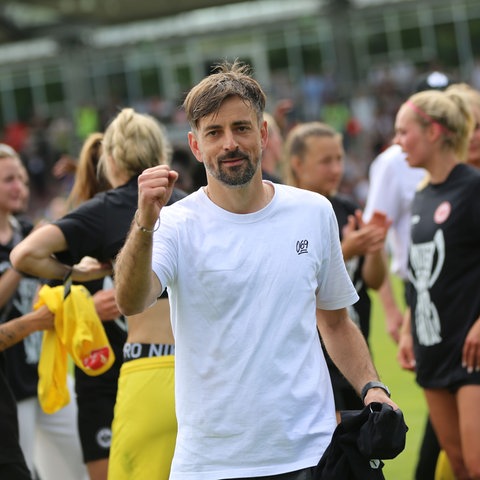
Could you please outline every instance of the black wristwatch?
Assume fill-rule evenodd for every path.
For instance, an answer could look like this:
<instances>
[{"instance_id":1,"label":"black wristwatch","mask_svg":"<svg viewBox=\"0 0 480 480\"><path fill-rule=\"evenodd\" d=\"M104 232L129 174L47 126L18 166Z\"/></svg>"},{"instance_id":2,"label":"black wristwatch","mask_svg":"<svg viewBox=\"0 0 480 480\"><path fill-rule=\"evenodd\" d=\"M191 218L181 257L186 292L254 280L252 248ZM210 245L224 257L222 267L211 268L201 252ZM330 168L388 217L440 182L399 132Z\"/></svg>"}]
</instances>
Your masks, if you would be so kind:
<instances>
[{"instance_id":1,"label":"black wristwatch","mask_svg":"<svg viewBox=\"0 0 480 480\"><path fill-rule=\"evenodd\" d=\"M368 391L372 388L380 388L384 390L388 396L389 397L391 396L389 388L384 384L382 382L376 381L372 381L365 384L361 391L361 395L362 401L364 401Z\"/></svg>"}]
</instances>

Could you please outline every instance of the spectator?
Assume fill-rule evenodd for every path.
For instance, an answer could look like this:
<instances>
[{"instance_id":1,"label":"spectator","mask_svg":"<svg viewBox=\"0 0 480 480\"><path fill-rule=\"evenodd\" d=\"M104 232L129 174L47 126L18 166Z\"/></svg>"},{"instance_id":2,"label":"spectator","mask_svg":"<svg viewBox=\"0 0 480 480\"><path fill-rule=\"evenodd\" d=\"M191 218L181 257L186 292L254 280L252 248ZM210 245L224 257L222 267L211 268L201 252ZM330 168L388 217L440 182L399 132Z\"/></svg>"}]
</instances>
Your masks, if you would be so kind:
<instances>
[{"instance_id":1,"label":"spectator","mask_svg":"<svg viewBox=\"0 0 480 480\"><path fill-rule=\"evenodd\" d=\"M20 270L57 280L71 274L73 281L83 283L90 280L102 279L111 273L111 265L123 243L131 224L137 203L137 177L146 168L168 160L171 149L159 123L151 116L139 114L128 108L120 112L105 131L100 166L112 188L84 202L67 215L53 223L39 228L12 252L12 260ZM129 387L145 383L134 381L139 377L162 375L166 371L172 375L173 363L171 356L163 362L167 352L159 348L150 349L150 345L167 343L157 339L168 329L168 312L156 310L128 320L128 329L124 317L116 318L118 311L110 290L105 292L104 305L110 306L106 313L98 313L102 320L116 319L103 323L115 352L116 364L102 376L83 379L77 373L77 394L79 405L79 425L83 448L91 480L105 480L109 474L113 479L138 477L137 467L149 478L160 478L159 467L163 475L167 475L171 460L166 453L162 462L152 462L151 449L158 445L159 439L145 446L138 438L138 432L146 432L149 425L154 432L163 434L164 418L142 409L129 410L128 417L135 426L134 431L125 431L124 404L139 401L138 392ZM117 392L117 383L123 356L122 348L126 340L131 344L145 344L145 357L153 350L153 358L139 358L129 354L127 364L122 367L120 381L124 388ZM173 381L168 392L156 389L156 381L145 382L150 386L149 395L142 391L142 402L159 406L150 399L162 395L173 397ZM115 442L122 441L110 474L109 460L113 411L116 401L115 425L119 425L113 437L112 454ZM86 256L94 257L93 272L79 267L78 262ZM175 435L175 420L170 414L168 444ZM172 201L184 194L176 191ZM165 369L157 369L159 363L165 363ZM136 361L144 367L136 370ZM168 404L172 413L173 401ZM159 422L151 421L155 417ZM126 444L130 449L124 450Z\"/></svg>"},{"instance_id":2,"label":"spectator","mask_svg":"<svg viewBox=\"0 0 480 480\"><path fill-rule=\"evenodd\" d=\"M41 329L34 329L31 334L27 335L5 352L5 370L7 379L17 403L19 427L19 439L28 467L32 474L37 470L41 477L54 480L68 478L81 480L86 473L81 461L80 446L75 426L76 412L76 403L70 404L53 415L48 415L43 412L38 401L37 393L38 375L38 363L42 339ZM18 218L13 215L25 209L29 193L25 170L16 152L8 146L1 146L0 151L1 174L0 191L0 281L1 285L0 314L0 323L16 318L28 315L32 309L35 296L40 283L37 279L24 277L12 269L9 259L9 255L14 246L27 236L34 226L23 216Z\"/></svg>"}]
</instances>

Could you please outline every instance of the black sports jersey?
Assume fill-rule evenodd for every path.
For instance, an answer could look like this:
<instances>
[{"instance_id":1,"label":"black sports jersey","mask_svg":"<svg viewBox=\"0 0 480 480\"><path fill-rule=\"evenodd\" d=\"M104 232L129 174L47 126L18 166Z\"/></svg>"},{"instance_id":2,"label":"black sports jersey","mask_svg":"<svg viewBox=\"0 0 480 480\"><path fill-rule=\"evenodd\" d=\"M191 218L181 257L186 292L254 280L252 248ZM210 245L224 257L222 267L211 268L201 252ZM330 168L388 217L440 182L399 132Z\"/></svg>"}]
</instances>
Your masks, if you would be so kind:
<instances>
[{"instance_id":1,"label":"black sports jersey","mask_svg":"<svg viewBox=\"0 0 480 480\"><path fill-rule=\"evenodd\" d=\"M409 258L409 279L412 285L411 294L412 328L416 361L417 382L424 388L452 387L463 382L480 384L480 372L469 374L461 364L461 355L467 333L480 314L480 172L464 164L459 164L452 171L445 182L427 187L416 193L412 207L411 244Z\"/></svg>"},{"instance_id":2,"label":"black sports jersey","mask_svg":"<svg viewBox=\"0 0 480 480\"><path fill-rule=\"evenodd\" d=\"M34 332L5 351L5 374L14 395L17 401L37 396L38 372L38 363L40 354L42 338L42 332ZM0 310L0 322L5 322L31 312L36 292L40 283L39 279L23 275L14 294ZM29 220L11 217L13 236L9 244L0 244L0 276L11 267L9 255L14 246L22 240L29 234L33 227Z\"/></svg>"}]
</instances>

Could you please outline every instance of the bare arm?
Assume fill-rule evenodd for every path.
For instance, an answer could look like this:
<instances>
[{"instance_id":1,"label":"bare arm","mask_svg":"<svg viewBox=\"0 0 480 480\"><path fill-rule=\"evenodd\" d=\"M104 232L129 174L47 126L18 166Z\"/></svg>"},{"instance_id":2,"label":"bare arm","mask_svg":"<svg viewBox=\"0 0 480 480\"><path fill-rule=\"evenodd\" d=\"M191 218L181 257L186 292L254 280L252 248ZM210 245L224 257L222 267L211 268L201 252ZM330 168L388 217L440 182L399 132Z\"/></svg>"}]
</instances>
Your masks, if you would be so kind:
<instances>
[{"instance_id":1,"label":"bare arm","mask_svg":"<svg viewBox=\"0 0 480 480\"><path fill-rule=\"evenodd\" d=\"M400 330L402 327L404 316L400 308L397 304L393 291L389 274L387 274L382 285L378 291L381 302L385 313L386 327L389 334L396 343L398 343L400 338Z\"/></svg>"},{"instance_id":2,"label":"bare arm","mask_svg":"<svg viewBox=\"0 0 480 480\"><path fill-rule=\"evenodd\" d=\"M161 210L170 198L178 174L165 165L162 165L147 169L138 178L139 193L138 198L138 208L126 241L115 262L115 289L117 303L121 312L128 316L138 314L153 304L160 295L163 288L152 269L153 232Z\"/></svg>"},{"instance_id":3,"label":"bare arm","mask_svg":"<svg viewBox=\"0 0 480 480\"><path fill-rule=\"evenodd\" d=\"M365 255L365 259L362 270L362 276L365 282L366 286L375 290L379 289L383 283L387 274L387 266L383 248L373 253L369 253Z\"/></svg>"},{"instance_id":4,"label":"bare arm","mask_svg":"<svg viewBox=\"0 0 480 480\"><path fill-rule=\"evenodd\" d=\"M51 279L63 279L72 270L72 280L82 282L101 278L111 273L111 266L109 265L91 262L92 268L72 268L71 266L61 263L54 255L54 253L66 250L68 247L66 240L61 229L52 224L48 224L36 229L15 247L10 254L10 259L14 268L18 271L42 278Z\"/></svg>"},{"instance_id":5,"label":"bare arm","mask_svg":"<svg viewBox=\"0 0 480 480\"><path fill-rule=\"evenodd\" d=\"M9 321L0 325L0 351L2 351L21 341L30 334L36 331L53 328L53 322L54 316L45 305L38 309L15 319Z\"/></svg>"},{"instance_id":6,"label":"bare arm","mask_svg":"<svg viewBox=\"0 0 480 480\"><path fill-rule=\"evenodd\" d=\"M342 229L343 238L341 243L344 259L347 260L354 256L364 256L365 258L362 269L362 277L366 284L369 288L378 289L381 285L384 279L386 272L386 261L383 253L388 223L384 224L378 225L373 222L366 224L362 218L362 214L360 210L356 210L354 215L350 215L346 224Z\"/></svg>"},{"instance_id":7,"label":"bare arm","mask_svg":"<svg viewBox=\"0 0 480 480\"><path fill-rule=\"evenodd\" d=\"M10 268L3 273L0 278L0 309L6 305L17 289L22 276L21 274Z\"/></svg>"},{"instance_id":8,"label":"bare arm","mask_svg":"<svg viewBox=\"0 0 480 480\"><path fill-rule=\"evenodd\" d=\"M474 371L480 371L480 316L470 328L465 340L462 352L462 365L470 374Z\"/></svg>"},{"instance_id":9,"label":"bare arm","mask_svg":"<svg viewBox=\"0 0 480 480\"><path fill-rule=\"evenodd\" d=\"M96 311L101 321L108 321L116 319L120 314L115 298L115 291L112 287L111 289L103 289L98 291L93 295L93 299Z\"/></svg>"},{"instance_id":10,"label":"bare arm","mask_svg":"<svg viewBox=\"0 0 480 480\"><path fill-rule=\"evenodd\" d=\"M157 277L152 270L152 254L153 234L140 230L137 226L134 221L126 241L115 262L115 296L119 309L123 314L128 316L137 314L142 312L154 303L163 290Z\"/></svg>"},{"instance_id":11,"label":"bare arm","mask_svg":"<svg viewBox=\"0 0 480 480\"><path fill-rule=\"evenodd\" d=\"M317 324L326 348L333 361L357 392L360 393L364 385L371 381L378 381L379 377L374 365L366 342L360 330L350 319L346 309L334 310L323 310L317 309ZM384 390L377 388L371 388L365 398L365 405L374 402L387 403L397 410L397 405L388 397Z\"/></svg>"},{"instance_id":12,"label":"bare arm","mask_svg":"<svg viewBox=\"0 0 480 480\"><path fill-rule=\"evenodd\" d=\"M416 365L413 347L413 339L411 331L411 312L408 307L404 316L403 322L399 336L398 349L397 358L399 363L402 368L407 370L414 371Z\"/></svg>"}]
</instances>

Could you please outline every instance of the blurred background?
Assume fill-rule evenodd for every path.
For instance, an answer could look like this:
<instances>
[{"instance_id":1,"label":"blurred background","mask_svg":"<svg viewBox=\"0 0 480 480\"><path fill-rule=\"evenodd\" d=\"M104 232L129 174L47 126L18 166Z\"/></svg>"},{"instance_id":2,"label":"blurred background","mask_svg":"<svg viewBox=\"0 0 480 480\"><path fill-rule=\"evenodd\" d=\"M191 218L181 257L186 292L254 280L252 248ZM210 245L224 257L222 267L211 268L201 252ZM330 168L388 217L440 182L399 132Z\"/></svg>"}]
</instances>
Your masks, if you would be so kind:
<instances>
[{"instance_id":1,"label":"blurred background","mask_svg":"<svg viewBox=\"0 0 480 480\"><path fill-rule=\"evenodd\" d=\"M391 138L395 112L421 73L439 69L480 89L480 2L476 0L265 0L237 1L207 0L2 0L0 6L0 141L8 143L21 153L31 177L32 210L44 208L52 196L68 188L68 179L62 182L52 176L52 166L64 155L77 156L82 140L92 131L101 130L122 107L128 106L153 115L165 125L180 156L185 156L187 126L180 105L190 87L208 73L217 61L238 59L250 64L268 95L268 110L273 113L283 109L283 132L299 121L322 119L344 133L347 156L344 190L362 203L366 193L368 167L376 154L385 148Z\"/></svg>"}]
</instances>

